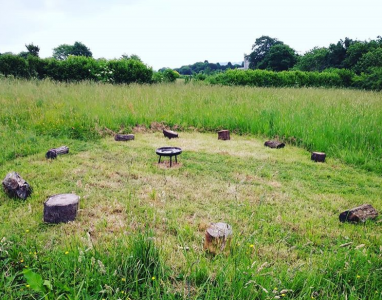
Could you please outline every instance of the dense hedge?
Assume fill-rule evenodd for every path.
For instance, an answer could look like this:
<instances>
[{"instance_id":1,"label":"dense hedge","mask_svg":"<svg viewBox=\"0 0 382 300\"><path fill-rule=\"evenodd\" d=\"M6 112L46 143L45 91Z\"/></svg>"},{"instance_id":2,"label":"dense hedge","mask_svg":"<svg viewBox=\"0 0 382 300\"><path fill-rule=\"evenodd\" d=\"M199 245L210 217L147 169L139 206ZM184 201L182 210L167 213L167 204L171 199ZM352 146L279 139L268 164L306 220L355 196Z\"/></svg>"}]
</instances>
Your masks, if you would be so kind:
<instances>
[{"instance_id":1,"label":"dense hedge","mask_svg":"<svg viewBox=\"0 0 382 300\"><path fill-rule=\"evenodd\" d=\"M382 72L382 68L376 68L372 73L357 75L352 71L344 69L331 69L324 72L313 72L291 71L276 72L263 70L230 70L210 76L205 79L209 84L234 85L244 85L262 87L348 87L353 87L367 89L382 90L382 81L380 75Z\"/></svg>"},{"instance_id":2,"label":"dense hedge","mask_svg":"<svg viewBox=\"0 0 382 300\"><path fill-rule=\"evenodd\" d=\"M70 56L65 60L58 60L53 58L41 59L37 57L29 55L26 59L16 55L0 55L0 73L7 77L11 75L20 78L36 78L40 79L49 78L59 81L78 81L87 80L116 83L150 83L152 80L153 70L138 60L130 59L109 60L101 59L97 60L91 57L77 56Z\"/></svg>"}]
</instances>

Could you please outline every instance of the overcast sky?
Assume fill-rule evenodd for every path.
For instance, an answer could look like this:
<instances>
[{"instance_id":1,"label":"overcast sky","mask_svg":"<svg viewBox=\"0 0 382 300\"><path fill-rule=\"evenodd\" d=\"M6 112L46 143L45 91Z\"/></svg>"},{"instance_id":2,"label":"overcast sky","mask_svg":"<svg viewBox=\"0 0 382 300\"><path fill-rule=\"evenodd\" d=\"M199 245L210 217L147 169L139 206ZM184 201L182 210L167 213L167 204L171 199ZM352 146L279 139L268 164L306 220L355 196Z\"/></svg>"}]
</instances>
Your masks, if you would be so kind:
<instances>
[{"instance_id":1,"label":"overcast sky","mask_svg":"<svg viewBox=\"0 0 382 300\"><path fill-rule=\"evenodd\" d=\"M53 53L52 49L61 44L72 44L76 41L82 42L92 51L95 58L119 58L123 54L137 54L148 65L156 70L162 67L178 67L199 61L220 62L241 62L245 53L249 53L256 38L265 35L279 39L302 54L316 46L326 47L346 37L362 40L375 39L378 35L382 35L382 0L322 0L318 1L304 0L134 0L0 0L0 53L9 52L18 53L25 50L25 44L33 43L40 46L40 57L50 57Z\"/></svg>"}]
</instances>

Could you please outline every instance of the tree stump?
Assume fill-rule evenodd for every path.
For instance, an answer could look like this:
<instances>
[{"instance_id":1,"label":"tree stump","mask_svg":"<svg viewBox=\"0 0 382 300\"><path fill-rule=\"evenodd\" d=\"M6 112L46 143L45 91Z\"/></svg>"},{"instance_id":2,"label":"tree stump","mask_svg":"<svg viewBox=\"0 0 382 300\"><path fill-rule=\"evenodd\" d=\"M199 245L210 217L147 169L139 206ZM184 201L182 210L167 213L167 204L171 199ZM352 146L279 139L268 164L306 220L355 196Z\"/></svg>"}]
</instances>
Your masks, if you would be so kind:
<instances>
[{"instance_id":1,"label":"tree stump","mask_svg":"<svg viewBox=\"0 0 382 300\"><path fill-rule=\"evenodd\" d=\"M373 219L377 218L378 214L378 212L369 204L365 204L358 207L342 212L339 216L339 220L342 222L348 221L349 222L364 222L368 219Z\"/></svg>"},{"instance_id":2,"label":"tree stump","mask_svg":"<svg viewBox=\"0 0 382 300\"><path fill-rule=\"evenodd\" d=\"M78 209L80 197L74 194L60 194L49 197L44 203L44 222L51 223L56 223L74 221L76 217Z\"/></svg>"},{"instance_id":3,"label":"tree stump","mask_svg":"<svg viewBox=\"0 0 382 300\"><path fill-rule=\"evenodd\" d=\"M170 139L172 138L176 138L180 137L177 135L179 134L175 132L170 130L164 129L163 128L163 132L164 136Z\"/></svg>"},{"instance_id":4,"label":"tree stump","mask_svg":"<svg viewBox=\"0 0 382 300\"><path fill-rule=\"evenodd\" d=\"M218 131L218 140L230 140L230 134L229 130L222 130Z\"/></svg>"},{"instance_id":5,"label":"tree stump","mask_svg":"<svg viewBox=\"0 0 382 300\"><path fill-rule=\"evenodd\" d=\"M32 189L30 185L16 172L10 172L12 173L8 173L2 183L5 192L8 196L13 197L17 197L24 200L32 193Z\"/></svg>"},{"instance_id":6,"label":"tree stump","mask_svg":"<svg viewBox=\"0 0 382 300\"><path fill-rule=\"evenodd\" d=\"M272 140L268 141L267 141L263 144L266 146L272 148L281 149L279 148L284 148L285 146L285 144L281 142Z\"/></svg>"},{"instance_id":7,"label":"tree stump","mask_svg":"<svg viewBox=\"0 0 382 300\"><path fill-rule=\"evenodd\" d=\"M46 158L49 159L53 159L57 158L57 155L60 155L69 153L69 148L66 146L62 146L58 148L53 148L49 150L48 151L46 154Z\"/></svg>"},{"instance_id":8,"label":"tree stump","mask_svg":"<svg viewBox=\"0 0 382 300\"><path fill-rule=\"evenodd\" d=\"M116 134L114 138L116 142L117 141L125 141L134 140L134 138L135 138L133 134Z\"/></svg>"},{"instance_id":9,"label":"tree stump","mask_svg":"<svg viewBox=\"0 0 382 300\"><path fill-rule=\"evenodd\" d=\"M212 223L209 228L207 228L205 235L204 249L209 252L213 254L217 254L223 252L228 253L232 236L232 228L229 224L218 222L220 223Z\"/></svg>"},{"instance_id":10,"label":"tree stump","mask_svg":"<svg viewBox=\"0 0 382 300\"><path fill-rule=\"evenodd\" d=\"M326 154L322 152L312 152L311 156L311 160L315 161L316 162L325 162Z\"/></svg>"}]
</instances>

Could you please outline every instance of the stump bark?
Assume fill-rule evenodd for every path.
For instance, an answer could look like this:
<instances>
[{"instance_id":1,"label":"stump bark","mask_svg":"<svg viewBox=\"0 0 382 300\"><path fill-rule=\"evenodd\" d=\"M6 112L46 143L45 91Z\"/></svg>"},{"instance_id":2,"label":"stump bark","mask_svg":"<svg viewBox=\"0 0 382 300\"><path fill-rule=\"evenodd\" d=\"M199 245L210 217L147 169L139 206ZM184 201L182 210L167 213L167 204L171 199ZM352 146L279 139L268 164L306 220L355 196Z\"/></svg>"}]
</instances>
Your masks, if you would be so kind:
<instances>
[{"instance_id":1,"label":"stump bark","mask_svg":"<svg viewBox=\"0 0 382 300\"><path fill-rule=\"evenodd\" d=\"M116 134L114 138L116 142L117 141L125 141L134 140L135 136L132 134Z\"/></svg>"},{"instance_id":2,"label":"stump bark","mask_svg":"<svg viewBox=\"0 0 382 300\"><path fill-rule=\"evenodd\" d=\"M311 160L315 161L316 162L325 162L326 154L322 152L312 152L311 156Z\"/></svg>"},{"instance_id":3,"label":"stump bark","mask_svg":"<svg viewBox=\"0 0 382 300\"><path fill-rule=\"evenodd\" d=\"M358 207L342 212L339 216L339 220L342 222L348 221L349 222L364 222L368 219L373 219L377 218L378 214L378 212L369 204L365 204Z\"/></svg>"},{"instance_id":4,"label":"stump bark","mask_svg":"<svg viewBox=\"0 0 382 300\"><path fill-rule=\"evenodd\" d=\"M172 138L176 138L180 137L177 135L179 134L175 132L170 130L164 129L163 128L163 132L164 136L170 139Z\"/></svg>"},{"instance_id":5,"label":"stump bark","mask_svg":"<svg viewBox=\"0 0 382 300\"><path fill-rule=\"evenodd\" d=\"M272 148L281 149L279 148L284 148L285 146L285 144L281 142L272 140L268 141L267 141L263 144L266 146Z\"/></svg>"},{"instance_id":6,"label":"stump bark","mask_svg":"<svg viewBox=\"0 0 382 300\"><path fill-rule=\"evenodd\" d=\"M222 130L218 131L218 140L230 140L230 134L229 130Z\"/></svg>"},{"instance_id":7,"label":"stump bark","mask_svg":"<svg viewBox=\"0 0 382 300\"><path fill-rule=\"evenodd\" d=\"M44 222L51 223L56 223L74 221L76 217L78 209L80 197L74 194L60 194L49 197L44 203Z\"/></svg>"},{"instance_id":8,"label":"stump bark","mask_svg":"<svg viewBox=\"0 0 382 300\"><path fill-rule=\"evenodd\" d=\"M209 252L213 254L224 253L228 254L230 246L232 235L232 228L229 224L218 222L220 223L212 223L209 228L206 229L205 236L204 249Z\"/></svg>"},{"instance_id":9,"label":"stump bark","mask_svg":"<svg viewBox=\"0 0 382 300\"><path fill-rule=\"evenodd\" d=\"M10 172L12 173L8 173L2 183L5 192L8 196L12 197L16 197L25 200L32 193L32 189L30 185L16 172Z\"/></svg>"},{"instance_id":10,"label":"stump bark","mask_svg":"<svg viewBox=\"0 0 382 300\"><path fill-rule=\"evenodd\" d=\"M49 159L53 159L57 158L57 155L60 155L69 153L69 148L66 146L62 146L58 148L53 148L49 150L48 151L46 154L46 158Z\"/></svg>"}]
</instances>

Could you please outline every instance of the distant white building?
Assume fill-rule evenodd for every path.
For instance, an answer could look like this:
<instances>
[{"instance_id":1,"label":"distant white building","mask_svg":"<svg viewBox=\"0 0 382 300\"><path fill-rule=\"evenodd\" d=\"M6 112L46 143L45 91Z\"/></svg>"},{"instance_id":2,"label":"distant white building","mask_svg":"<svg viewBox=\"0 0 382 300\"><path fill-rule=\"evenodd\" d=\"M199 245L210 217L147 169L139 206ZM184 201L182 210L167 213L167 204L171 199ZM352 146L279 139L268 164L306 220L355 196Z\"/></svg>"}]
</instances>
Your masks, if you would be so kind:
<instances>
[{"instance_id":1,"label":"distant white building","mask_svg":"<svg viewBox=\"0 0 382 300\"><path fill-rule=\"evenodd\" d=\"M249 63L250 65L249 61L245 55L244 58L244 67L241 68L237 68L243 70L248 70L249 68Z\"/></svg>"},{"instance_id":2,"label":"distant white building","mask_svg":"<svg viewBox=\"0 0 382 300\"><path fill-rule=\"evenodd\" d=\"M246 70L249 69L249 65L250 63L247 57L245 55L244 58L244 68L242 69Z\"/></svg>"}]
</instances>

